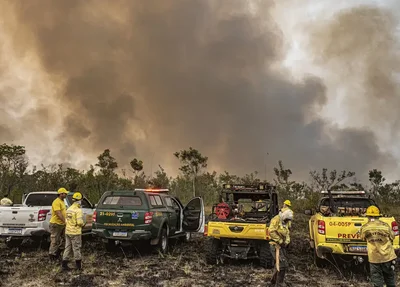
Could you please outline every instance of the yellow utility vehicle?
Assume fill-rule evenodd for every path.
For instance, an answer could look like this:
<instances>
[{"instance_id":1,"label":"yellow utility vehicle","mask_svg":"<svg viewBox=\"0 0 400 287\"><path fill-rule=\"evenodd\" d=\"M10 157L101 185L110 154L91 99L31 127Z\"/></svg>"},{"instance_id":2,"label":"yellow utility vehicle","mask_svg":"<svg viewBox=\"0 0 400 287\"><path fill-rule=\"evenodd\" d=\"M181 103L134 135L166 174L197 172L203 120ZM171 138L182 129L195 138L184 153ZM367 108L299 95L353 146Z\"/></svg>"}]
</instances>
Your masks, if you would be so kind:
<instances>
[{"instance_id":1,"label":"yellow utility vehicle","mask_svg":"<svg viewBox=\"0 0 400 287\"><path fill-rule=\"evenodd\" d=\"M276 187L268 184L249 185L237 184L224 184L222 193L221 202L213 206L211 214L205 228L204 235L208 237L205 246L206 262L209 264L216 264L223 261L227 258L234 259L258 259L261 266L266 268L273 267L273 263L272 254L270 253L268 227L270 220L279 213L278 198L276 191Z\"/></svg>"},{"instance_id":2,"label":"yellow utility vehicle","mask_svg":"<svg viewBox=\"0 0 400 287\"><path fill-rule=\"evenodd\" d=\"M330 259L340 259L346 262L352 262L356 264L360 264L368 261L367 256L367 249L366 242L360 239L360 229L368 220L365 214L367 208L371 205L377 206L376 202L372 199L366 196L365 191L322 191L323 196L319 201L316 210L306 210L305 215L311 215L309 222L309 234L310 244L314 257L314 262L317 267L324 267ZM384 215L379 219L391 226L396 238L393 243L397 254L399 251L399 232L398 225L394 217Z\"/></svg>"}]
</instances>

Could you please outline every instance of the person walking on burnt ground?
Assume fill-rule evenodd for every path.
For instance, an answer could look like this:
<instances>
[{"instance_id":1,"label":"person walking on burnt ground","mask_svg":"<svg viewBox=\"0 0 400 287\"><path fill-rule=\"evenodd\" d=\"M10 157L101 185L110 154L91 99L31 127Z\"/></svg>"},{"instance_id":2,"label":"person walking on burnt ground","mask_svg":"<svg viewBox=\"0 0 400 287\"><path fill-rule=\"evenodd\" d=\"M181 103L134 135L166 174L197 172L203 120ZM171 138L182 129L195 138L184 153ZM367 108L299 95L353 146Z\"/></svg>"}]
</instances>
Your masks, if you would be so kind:
<instances>
[{"instance_id":1,"label":"person walking on burnt ground","mask_svg":"<svg viewBox=\"0 0 400 287\"><path fill-rule=\"evenodd\" d=\"M380 211L377 207L373 205L367 208L366 215L368 218L368 223L362 226L360 231L361 235L361 239L367 242L368 257L370 269L371 281L374 287L383 287L385 283L387 287L396 287L396 281L395 266L397 257L393 246L393 242L395 235L391 227L386 223L378 219L380 216Z\"/></svg>"},{"instance_id":2,"label":"person walking on burnt ground","mask_svg":"<svg viewBox=\"0 0 400 287\"><path fill-rule=\"evenodd\" d=\"M273 275L271 281L271 286L282 286L288 266L287 253L287 247L290 242L290 236L289 225L293 218L293 213L290 209L284 210L286 211L281 212L272 219L269 227L270 241L270 247L272 255L275 261L275 265Z\"/></svg>"},{"instance_id":3,"label":"person walking on burnt ground","mask_svg":"<svg viewBox=\"0 0 400 287\"><path fill-rule=\"evenodd\" d=\"M83 220L83 214L81 206L82 194L79 192L75 192L72 197L73 203L67 210L66 221L65 239L66 243L62 263L62 269L65 271L70 270L68 263L72 256L72 254L76 264L77 271L82 269L81 261L82 261L81 249L82 243L82 229L85 224Z\"/></svg>"},{"instance_id":4,"label":"person walking on burnt ground","mask_svg":"<svg viewBox=\"0 0 400 287\"><path fill-rule=\"evenodd\" d=\"M49 251L49 256L51 260L58 260L64 248L64 236L65 228L66 206L64 200L69 192L64 188L59 188L58 191L58 197L54 200L52 204L50 224L49 226L50 232L50 237L51 241Z\"/></svg>"}]
</instances>

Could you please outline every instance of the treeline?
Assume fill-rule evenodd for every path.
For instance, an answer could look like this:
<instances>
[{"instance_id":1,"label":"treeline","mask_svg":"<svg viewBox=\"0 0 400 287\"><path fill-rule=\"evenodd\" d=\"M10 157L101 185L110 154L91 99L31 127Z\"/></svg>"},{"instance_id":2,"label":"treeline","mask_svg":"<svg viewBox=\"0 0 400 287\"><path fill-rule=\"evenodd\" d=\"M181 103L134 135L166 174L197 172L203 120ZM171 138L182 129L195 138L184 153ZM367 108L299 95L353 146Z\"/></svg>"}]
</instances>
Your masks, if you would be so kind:
<instances>
[{"instance_id":1,"label":"treeline","mask_svg":"<svg viewBox=\"0 0 400 287\"><path fill-rule=\"evenodd\" d=\"M97 157L97 162L86 170L79 170L59 164L29 168L25 146L2 144L0 148L0 189L3 194L7 194L16 203L20 203L23 192L55 190L62 186L72 191L82 191L94 204L106 190L124 190L136 188L168 188L184 202L195 196L202 196L208 206L218 201L221 189L222 183L235 183L252 184L262 182L258 175L257 171L241 176L231 174L227 171L220 174L214 171L207 171L208 157L202 155L198 150L191 148L173 153L177 160L181 163L180 172L177 177L168 176L162 166L153 174L147 175L143 170L144 164L142 160L135 158L131 159L129 170L121 169L108 148ZM319 197L319 191L328 189L335 190L341 189L362 190L368 191L372 197L384 206L393 206L400 204L399 189L399 181L387 183L381 171L374 169L369 172L369 186L364 186L356 180L354 171L328 171L325 167L320 171L310 171L310 179L306 182L297 182L291 179L292 171L284 167L280 160L274 170L274 178L272 184L275 184L282 200L286 198L297 201L293 208L298 209L314 207Z\"/></svg>"}]
</instances>

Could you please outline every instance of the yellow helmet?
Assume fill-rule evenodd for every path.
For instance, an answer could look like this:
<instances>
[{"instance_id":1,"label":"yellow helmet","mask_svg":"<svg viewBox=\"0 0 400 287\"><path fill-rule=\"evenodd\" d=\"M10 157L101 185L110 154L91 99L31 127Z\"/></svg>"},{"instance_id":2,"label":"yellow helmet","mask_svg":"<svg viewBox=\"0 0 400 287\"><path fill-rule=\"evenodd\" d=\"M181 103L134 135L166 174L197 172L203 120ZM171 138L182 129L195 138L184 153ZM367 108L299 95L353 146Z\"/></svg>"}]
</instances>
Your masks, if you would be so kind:
<instances>
[{"instance_id":1,"label":"yellow helmet","mask_svg":"<svg viewBox=\"0 0 400 287\"><path fill-rule=\"evenodd\" d=\"M68 191L64 188L59 188L58 190L58 194L68 194Z\"/></svg>"},{"instance_id":2,"label":"yellow helmet","mask_svg":"<svg viewBox=\"0 0 400 287\"><path fill-rule=\"evenodd\" d=\"M80 200L82 199L82 194L80 192L76 192L74 193L72 198L79 201Z\"/></svg>"},{"instance_id":3,"label":"yellow helmet","mask_svg":"<svg viewBox=\"0 0 400 287\"><path fill-rule=\"evenodd\" d=\"M372 205L368 207L366 211L366 216L373 217L378 217L380 216L380 212L379 208L373 205Z\"/></svg>"},{"instance_id":4,"label":"yellow helmet","mask_svg":"<svg viewBox=\"0 0 400 287\"><path fill-rule=\"evenodd\" d=\"M284 203L286 205L290 207L291 207L291 201L289 200L285 200Z\"/></svg>"}]
</instances>

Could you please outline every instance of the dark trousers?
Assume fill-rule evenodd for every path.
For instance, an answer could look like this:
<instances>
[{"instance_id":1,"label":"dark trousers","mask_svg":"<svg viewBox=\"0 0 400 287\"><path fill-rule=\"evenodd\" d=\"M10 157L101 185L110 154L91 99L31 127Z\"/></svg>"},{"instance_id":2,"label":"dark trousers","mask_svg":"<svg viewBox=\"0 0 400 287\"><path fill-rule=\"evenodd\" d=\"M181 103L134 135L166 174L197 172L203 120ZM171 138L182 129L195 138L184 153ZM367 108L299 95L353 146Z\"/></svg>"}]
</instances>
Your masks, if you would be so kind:
<instances>
[{"instance_id":1,"label":"dark trousers","mask_svg":"<svg viewBox=\"0 0 400 287\"><path fill-rule=\"evenodd\" d=\"M396 286L395 267L395 260L384 263L370 263L370 267L371 281L374 287L383 287L385 283L387 287L394 287Z\"/></svg>"},{"instance_id":2,"label":"dark trousers","mask_svg":"<svg viewBox=\"0 0 400 287\"><path fill-rule=\"evenodd\" d=\"M289 266L287 258L287 252L286 248L282 247L279 250L279 270L280 268L279 272L276 267L276 263L275 264L273 275L271 281L271 283L277 285L275 286L280 286L284 281L285 276L288 266ZM274 262L276 262L276 250L277 248L276 246L271 244L270 247L271 252L274 259Z\"/></svg>"}]
</instances>

